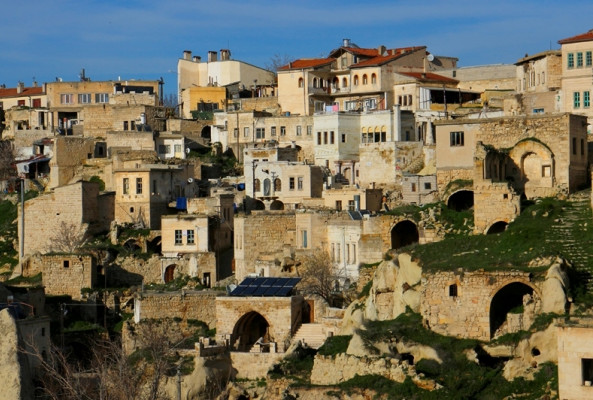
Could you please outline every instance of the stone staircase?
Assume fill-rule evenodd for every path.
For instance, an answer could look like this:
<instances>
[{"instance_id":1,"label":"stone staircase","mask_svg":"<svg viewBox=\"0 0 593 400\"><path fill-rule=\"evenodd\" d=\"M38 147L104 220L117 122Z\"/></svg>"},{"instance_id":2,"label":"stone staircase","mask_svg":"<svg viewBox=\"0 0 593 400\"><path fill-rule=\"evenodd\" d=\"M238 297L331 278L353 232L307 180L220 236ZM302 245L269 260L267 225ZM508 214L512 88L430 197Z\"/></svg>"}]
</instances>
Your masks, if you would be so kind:
<instances>
[{"instance_id":1,"label":"stone staircase","mask_svg":"<svg viewBox=\"0 0 593 400\"><path fill-rule=\"evenodd\" d=\"M555 219L551 227L551 233L546 242L557 242L562 246L561 255L572 263L579 276L579 279L585 280L589 291L593 290L593 246L589 243L583 240L583 231L593 228L593 218L591 208L591 192L588 190L574 194L569 197L569 204L564 210L564 215L560 218Z\"/></svg>"},{"instance_id":2,"label":"stone staircase","mask_svg":"<svg viewBox=\"0 0 593 400\"><path fill-rule=\"evenodd\" d=\"M311 348L317 349L323 345L326 339L326 335L323 331L323 325L315 323L310 323L306 324L302 324L292 339L293 343L300 340L304 344Z\"/></svg>"}]
</instances>

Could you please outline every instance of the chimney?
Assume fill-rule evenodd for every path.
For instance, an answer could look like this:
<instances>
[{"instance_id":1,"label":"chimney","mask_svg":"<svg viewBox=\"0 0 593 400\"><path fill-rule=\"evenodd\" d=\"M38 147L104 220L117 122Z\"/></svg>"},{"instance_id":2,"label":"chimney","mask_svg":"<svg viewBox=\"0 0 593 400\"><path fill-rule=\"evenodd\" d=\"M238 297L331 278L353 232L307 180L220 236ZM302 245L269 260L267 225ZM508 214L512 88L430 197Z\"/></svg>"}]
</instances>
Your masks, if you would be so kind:
<instances>
[{"instance_id":1,"label":"chimney","mask_svg":"<svg viewBox=\"0 0 593 400\"><path fill-rule=\"evenodd\" d=\"M343 39L343 43L342 46L345 47L350 47L350 39Z\"/></svg>"},{"instance_id":2,"label":"chimney","mask_svg":"<svg viewBox=\"0 0 593 400\"><path fill-rule=\"evenodd\" d=\"M191 58L192 52L189 50L184 50L183 53L183 59L186 60L191 60Z\"/></svg>"},{"instance_id":3,"label":"chimney","mask_svg":"<svg viewBox=\"0 0 593 400\"><path fill-rule=\"evenodd\" d=\"M32 84L33 87L36 88L39 86L37 81L35 79Z\"/></svg>"},{"instance_id":4,"label":"chimney","mask_svg":"<svg viewBox=\"0 0 593 400\"><path fill-rule=\"evenodd\" d=\"M208 62L213 62L217 61L217 52L215 51L208 51Z\"/></svg>"},{"instance_id":5,"label":"chimney","mask_svg":"<svg viewBox=\"0 0 593 400\"><path fill-rule=\"evenodd\" d=\"M24 83L19 81L17 85L17 94L21 94L23 92L24 88Z\"/></svg>"},{"instance_id":6,"label":"chimney","mask_svg":"<svg viewBox=\"0 0 593 400\"><path fill-rule=\"evenodd\" d=\"M378 53L380 56L384 54L386 51L386 47L384 45L380 45L377 49Z\"/></svg>"},{"instance_id":7,"label":"chimney","mask_svg":"<svg viewBox=\"0 0 593 400\"><path fill-rule=\"evenodd\" d=\"M199 56L194 56L193 59L194 62L199 63L201 62L201 57Z\"/></svg>"},{"instance_id":8,"label":"chimney","mask_svg":"<svg viewBox=\"0 0 593 400\"><path fill-rule=\"evenodd\" d=\"M221 57L221 61L230 60L230 56L231 54L229 49L221 49L220 52Z\"/></svg>"}]
</instances>

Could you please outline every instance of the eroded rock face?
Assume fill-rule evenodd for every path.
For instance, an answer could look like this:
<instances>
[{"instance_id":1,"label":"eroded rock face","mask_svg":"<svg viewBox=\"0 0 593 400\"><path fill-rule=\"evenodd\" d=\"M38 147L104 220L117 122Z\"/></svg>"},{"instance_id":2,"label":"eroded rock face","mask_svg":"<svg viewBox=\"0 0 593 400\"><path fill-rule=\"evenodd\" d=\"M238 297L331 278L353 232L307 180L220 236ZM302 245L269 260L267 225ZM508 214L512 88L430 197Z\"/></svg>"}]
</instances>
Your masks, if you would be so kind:
<instances>
[{"instance_id":1,"label":"eroded rock face","mask_svg":"<svg viewBox=\"0 0 593 400\"><path fill-rule=\"evenodd\" d=\"M565 312L567 301L566 293L569 286L569 280L567 272L568 265L566 261L560 258L557 258L547 272L545 280L542 287L542 313L554 313L561 314Z\"/></svg>"},{"instance_id":2,"label":"eroded rock face","mask_svg":"<svg viewBox=\"0 0 593 400\"><path fill-rule=\"evenodd\" d=\"M3 382L2 387L2 398L8 400L25 400L32 399L32 395L27 389L32 386L31 382L24 381L27 377L25 373L26 365L20 364L18 351L19 345L17 326L14 320L6 308L0 312L0 332L2 332L2 338L0 341L0 382Z\"/></svg>"}]
</instances>

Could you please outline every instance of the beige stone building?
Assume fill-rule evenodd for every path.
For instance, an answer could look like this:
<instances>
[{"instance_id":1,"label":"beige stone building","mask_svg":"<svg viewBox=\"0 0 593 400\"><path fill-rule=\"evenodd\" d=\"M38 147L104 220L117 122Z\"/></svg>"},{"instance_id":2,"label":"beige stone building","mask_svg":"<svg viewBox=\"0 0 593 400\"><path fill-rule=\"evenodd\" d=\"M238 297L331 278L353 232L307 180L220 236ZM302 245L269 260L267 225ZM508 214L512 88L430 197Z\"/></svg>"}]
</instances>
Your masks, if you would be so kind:
<instances>
[{"instance_id":1,"label":"beige stone building","mask_svg":"<svg viewBox=\"0 0 593 400\"><path fill-rule=\"evenodd\" d=\"M24 83L19 82L16 88L12 88L0 87L0 110L4 112L4 119L0 121L0 126L4 124L4 129L1 133L3 139L15 137L19 133L29 133L33 134L43 132L44 137L50 135L47 103L46 89L45 85L39 86L35 81L32 87L25 87Z\"/></svg>"},{"instance_id":2,"label":"beige stone building","mask_svg":"<svg viewBox=\"0 0 593 400\"><path fill-rule=\"evenodd\" d=\"M200 111L200 104L209 105L209 111L216 109L226 110L228 104L226 102L230 94L225 87L236 85L236 91L245 90L249 91L253 90L252 95L260 97L259 88L274 85L274 73L265 69L237 60L232 60L230 49L220 49L220 53L210 50L206 61L202 61L201 56L192 56L192 52L188 50L183 52L183 57L178 60L178 89L181 106L181 115L185 118L191 118L191 111ZM206 88L222 88L224 92L220 90Z\"/></svg>"},{"instance_id":3,"label":"beige stone building","mask_svg":"<svg viewBox=\"0 0 593 400\"><path fill-rule=\"evenodd\" d=\"M90 289L96 288L98 281L98 273L96 261L93 256L85 255L63 255L48 255L42 256L41 261L43 264L43 284L45 288L45 293L49 295L69 295L75 300L82 300L81 290L85 288Z\"/></svg>"},{"instance_id":4,"label":"beige stone building","mask_svg":"<svg viewBox=\"0 0 593 400\"><path fill-rule=\"evenodd\" d=\"M19 240L23 247L23 256L26 257L35 253L43 254L53 251L62 251L59 243L53 243L61 235L63 230L73 230L72 236L78 232L81 238L101 232L108 231L114 214L114 197L112 193L99 193L99 184L90 182L79 182L56 188L51 192L25 202L24 223L24 238L22 234L22 219L18 218Z\"/></svg>"},{"instance_id":5,"label":"beige stone building","mask_svg":"<svg viewBox=\"0 0 593 400\"><path fill-rule=\"evenodd\" d=\"M517 80L516 85L516 90L519 97L519 106L515 113L524 114L555 113L563 110L562 97L562 53L558 50L550 50L533 55L523 57L515 63Z\"/></svg>"},{"instance_id":6,"label":"beige stone building","mask_svg":"<svg viewBox=\"0 0 593 400\"><path fill-rule=\"evenodd\" d=\"M589 122L589 126L588 131L591 132L591 128L593 113L591 109L591 93L593 90L593 83L591 79L591 70L593 67L593 30L585 33L557 41L561 45L562 59L562 91L564 95L562 99L563 111L586 116Z\"/></svg>"},{"instance_id":7,"label":"beige stone building","mask_svg":"<svg viewBox=\"0 0 593 400\"><path fill-rule=\"evenodd\" d=\"M146 124L156 129L159 124L156 118L159 111L155 109L160 102L158 81L97 81L83 80L79 82L65 82L59 81L47 83L47 105L49 109L49 124L51 129L66 135L82 135L94 137L104 137L106 131L135 131Z\"/></svg>"},{"instance_id":8,"label":"beige stone building","mask_svg":"<svg viewBox=\"0 0 593 400\"><path fill-rule=\"evenodd\" d=\"M566 321L557 320L558 326L557 330L558 340L558 378L559 398L565 400L581 400L590 399L593 395L593 326L592 321L588 318L572 318Z\"/></svg>"},{"instance_id":9,"label":"beige stone building","mask_svg":"<svg viewBox=\"0 0 593 400\"><path fill-rule=\"evenodd\" d=\"M445 57L432 57L430 62L425 46L391 49L380 46L376 48L360 48L345 38L341 46L330 52L327 58L298 59L278 69L278 101L284 111L306 115L329 110L343 110L347 111L360 110L380 110L389 109L396 103L393 96L394 72L407 68L421 70L429 64L434 69L450 68L456 66L456 59Z\"/></svg>"}]
</instances>

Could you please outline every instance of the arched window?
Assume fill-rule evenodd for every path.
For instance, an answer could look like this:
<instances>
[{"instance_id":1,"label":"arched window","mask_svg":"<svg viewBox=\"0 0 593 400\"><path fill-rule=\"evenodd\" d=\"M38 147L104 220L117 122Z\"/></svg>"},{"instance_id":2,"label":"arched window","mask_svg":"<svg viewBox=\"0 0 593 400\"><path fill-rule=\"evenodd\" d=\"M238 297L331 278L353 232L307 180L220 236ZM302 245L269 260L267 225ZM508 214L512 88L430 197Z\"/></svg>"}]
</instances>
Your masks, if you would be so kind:
<instances>
[{"instance_id":1,"label":"arched window","mask_svg":"<svg viewBox=\"0 0 593 400\"><path fill-rule=\"evenodd\" d=\"M348 81L346 77L345 76L342 80L342 87L347 87L348 85Z\"/></svg>"},{"instance_id":2,"label":"arched window","mask_svg":"<svg viewBox=\"0 0 593 400\"><path fill-rule=\"evenodd\" d=\"M375 73L374 72L371 76L371 82L372 84L376 84L377 82L377 77Z\"/></svg>"},{"instance_id":3,"label":"arched window","mask_svg":"<svg viewBox=\"0 0 593 400\"><path fill-rule=\"evenodd\" d=\"M358 86L359 80L359 79L358 75L355 75L354 78L354 86Z\"/></svg>"},{"instance_id":4,"label":"arched window","mask_svg":"<svg viewBox=\"0 0 593 400\"><path fill-rule=\"evenodd\" d=\"M261 187L260 181L259 179L255 179L254 186L254 192L259 192L261 190L260 185Z\"/></svg>"},{"instance_id":5,"label":"arched window","mask_svg":"<svg viewBox=\"0 0 593 400\"><path fill-rule=\"evenodd\" d=\"M280 178L276 178L274 181L274 191L281 191L282 189L282 183Z\"/></svg>"},{"instance_id":6,"label":"arched window","mask_svg":"<svg viewBox=\"0 0 593 400\"><path fill-rule=\"evenodd\" d=\"M317 78L314 78L313 81L313 88L317 88L318 87L318 83Z\"/></svg>"},{"instance_id":7,"label":"arched window","mask_svg":"<svg viewBox=\"0 0 593 400\"><path fill-rule=\"evenodd\" d=\"M368 84L368 78L366 74L364 74L362 78L363 84L364 85Z\"/></svg>"},{"instance_id":8,"label":"arched window","mask_svg":"<svg viewBox=\"0 0 593 400\"><path fill-rule=\"evenodd\" d=\"M298 86L299 88L303 88L304 84L304 81L302 77L300 78L299 78L298 82Z\"/></svg>"}]
</instances>

